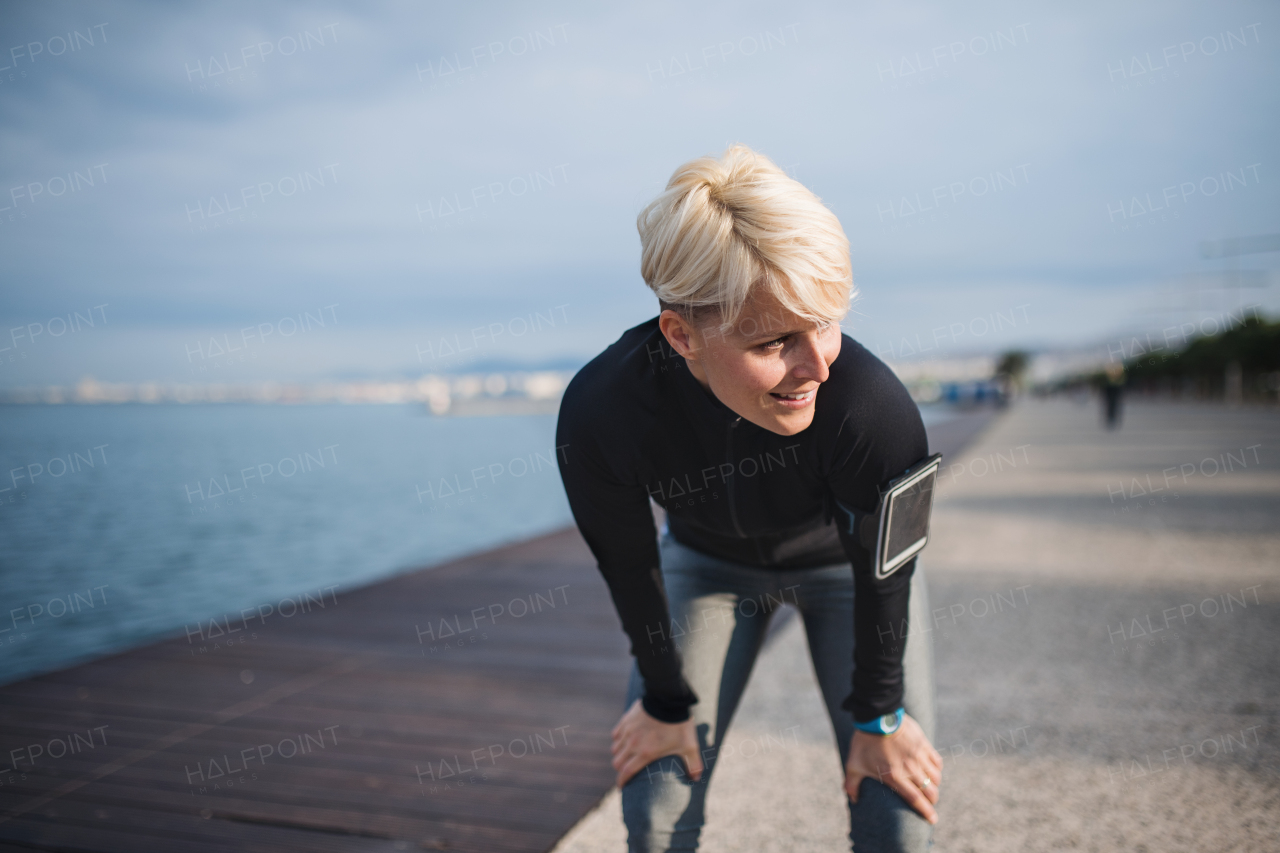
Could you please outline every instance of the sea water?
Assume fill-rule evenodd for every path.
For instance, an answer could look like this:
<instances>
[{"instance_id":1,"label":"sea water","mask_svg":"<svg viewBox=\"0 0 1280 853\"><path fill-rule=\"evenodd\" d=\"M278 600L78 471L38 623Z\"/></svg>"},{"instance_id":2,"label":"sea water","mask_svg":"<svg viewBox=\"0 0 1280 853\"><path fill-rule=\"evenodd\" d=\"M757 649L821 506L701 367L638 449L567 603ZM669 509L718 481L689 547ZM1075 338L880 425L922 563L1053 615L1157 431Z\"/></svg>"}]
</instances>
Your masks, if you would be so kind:
<instances>
[{"instance_id":1,"label":"sea water","mask_svg":"<svg viewBox=\"0 0 1280 853\"><path fill-rule=\"evenodd\" d=\"M0 683L180 632L213 615L277 603L285 596L333 597L378 579L572 523L555 462L554 415L437 419L412 406L159 405L155 406L7 406L0 409Z\"/></svg>"}]
</instances>

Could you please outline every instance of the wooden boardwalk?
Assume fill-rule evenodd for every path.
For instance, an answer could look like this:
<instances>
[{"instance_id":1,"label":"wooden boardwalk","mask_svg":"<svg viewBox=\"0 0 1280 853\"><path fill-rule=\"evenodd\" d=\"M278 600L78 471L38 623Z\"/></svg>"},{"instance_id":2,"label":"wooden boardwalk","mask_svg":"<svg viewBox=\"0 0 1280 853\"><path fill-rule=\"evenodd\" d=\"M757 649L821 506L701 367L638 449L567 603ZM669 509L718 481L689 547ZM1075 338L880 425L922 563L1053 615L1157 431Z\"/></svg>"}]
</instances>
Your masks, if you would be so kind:
<instances>
[{"instance_id":1,"label":"wooden boardwalk","mask_svg":"<svg viewBox=\"0 0 1280 853\"><path fill-rule=\"evenodd\" d=\"M180 637L0 688L0 851L335 851L451 850L491 852L548 850L612 786L608 736L621 711L630 656L605 586L577 530L571 528L352 591L318 590L190 625ZM935 450L954 452L990 420L981 413L941 424L929 433Z\"/></svg>"}]
</instances>

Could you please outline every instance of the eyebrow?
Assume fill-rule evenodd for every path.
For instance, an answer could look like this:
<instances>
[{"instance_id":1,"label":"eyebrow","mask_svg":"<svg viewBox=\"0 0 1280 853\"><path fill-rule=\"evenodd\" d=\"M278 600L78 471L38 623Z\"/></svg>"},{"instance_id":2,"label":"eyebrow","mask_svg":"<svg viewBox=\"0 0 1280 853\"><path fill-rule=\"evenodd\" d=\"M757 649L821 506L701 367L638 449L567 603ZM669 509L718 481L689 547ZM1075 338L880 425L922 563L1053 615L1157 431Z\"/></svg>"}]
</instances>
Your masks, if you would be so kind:
<instances>
[{"instance_id":1,"label":"eyebrow","mask_svg":"<svg viewBox=\"0 0 1280 853\"><path fill-rule=\"evenodd\" d=\"M803 333L804 329L800 328L785 328L775 331L766 329L753 335L744 335L745 340L751 342L757 342L762 341L767 342L791 335Z\"/></svg>"}]
</instances>

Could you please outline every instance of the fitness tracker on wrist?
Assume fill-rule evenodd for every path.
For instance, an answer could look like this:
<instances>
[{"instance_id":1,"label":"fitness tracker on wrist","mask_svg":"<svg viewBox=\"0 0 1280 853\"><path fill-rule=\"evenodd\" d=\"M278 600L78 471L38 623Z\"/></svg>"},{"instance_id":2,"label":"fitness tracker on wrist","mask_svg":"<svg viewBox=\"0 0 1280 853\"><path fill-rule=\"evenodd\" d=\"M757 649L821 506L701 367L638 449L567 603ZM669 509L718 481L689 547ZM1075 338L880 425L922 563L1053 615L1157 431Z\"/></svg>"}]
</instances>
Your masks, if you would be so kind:
<instances>
[{"instance_id":1,"label":"fitness tracker on wrist","mask_svg":"<svg viewBox=\"0 0 1280 853\"><path fill-rule=\"evenodd\" d=\"M894 712L881 716L867 722L855 722L855 728L865 732L881 735L887 735L895 733L901 725L904 715L904 710L900 708Z\"/></svg>"}]
</instances>

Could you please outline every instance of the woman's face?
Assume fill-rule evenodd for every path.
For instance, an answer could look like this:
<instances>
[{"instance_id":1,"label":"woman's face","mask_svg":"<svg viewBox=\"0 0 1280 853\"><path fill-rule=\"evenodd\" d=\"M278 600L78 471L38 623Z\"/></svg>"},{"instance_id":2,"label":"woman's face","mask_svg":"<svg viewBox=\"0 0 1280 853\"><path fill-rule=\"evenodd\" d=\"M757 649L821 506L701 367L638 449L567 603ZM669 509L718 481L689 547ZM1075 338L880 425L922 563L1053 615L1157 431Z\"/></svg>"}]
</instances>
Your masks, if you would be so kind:
<instances>
[{"instance_id":1,"label":"woman's face","mask_svg":"<svg viewBox=\"0 0 1280 853\"><path fill-rule=\"evenodd\" d=\"M829 377L829 367L841 352L841 329L835 324L820 325L802 319L784 309L771 294L759 290L751 297L735 325L722 333L715 319L698 328L674 311L665 310L660 317L660 327L671 346L685 358L692 374L726 406L752 423L780 435L793 435L806 429L813 420L817 388Z\"/></svg>"}]
</instances>

